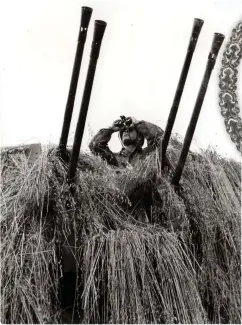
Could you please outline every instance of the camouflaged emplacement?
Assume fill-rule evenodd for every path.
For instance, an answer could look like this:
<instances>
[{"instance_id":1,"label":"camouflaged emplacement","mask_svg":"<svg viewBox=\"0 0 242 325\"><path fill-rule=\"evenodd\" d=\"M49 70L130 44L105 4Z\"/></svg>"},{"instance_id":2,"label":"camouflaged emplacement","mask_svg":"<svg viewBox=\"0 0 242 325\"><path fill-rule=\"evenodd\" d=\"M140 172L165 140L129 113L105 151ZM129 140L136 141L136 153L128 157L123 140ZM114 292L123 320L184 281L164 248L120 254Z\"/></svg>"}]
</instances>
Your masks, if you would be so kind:
<instances>
[{"instance_id":1,"label":"camouflaged emplacement","mask_svg":"<svg viewBox=\"0 0 242 325\"><path fill-rule=\"evenodd\" d=\"M6 152L9 154L21 153L25 153L25 154L28 159L29 163L33 164L38 158L42 153L42 148L40 143L36 143L32 144L19 146L5 147L1 148L1 151Z\"/></svg>"}]
</instances>

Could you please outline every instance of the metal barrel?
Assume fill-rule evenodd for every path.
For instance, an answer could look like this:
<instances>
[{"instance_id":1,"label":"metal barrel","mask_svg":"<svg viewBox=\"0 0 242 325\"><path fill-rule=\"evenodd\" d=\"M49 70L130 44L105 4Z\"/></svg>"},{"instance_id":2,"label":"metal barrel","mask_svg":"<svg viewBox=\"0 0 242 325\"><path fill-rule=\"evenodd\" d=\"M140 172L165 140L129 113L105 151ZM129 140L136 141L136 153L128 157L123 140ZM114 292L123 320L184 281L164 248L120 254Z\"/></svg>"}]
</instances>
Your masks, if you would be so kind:
<instances>
[{"instance_id":1,"label":"metal barrel","mask_svg":"<svg viewBox=\"0 0 242 325\"><path fill-rule=\"evenodd\" d=\"M165 130L163 139L161 143L161 157L162 169L165 165L164 163L164 159L170 138L172 130L174 124L178 109L180 101L183 91L187 77L191 62L196 46L199 35L204 22L204 21L195 17L191 35L185 59L176 91L170 111Z\"/></svg>"},{"instance_id":2,"label":"metal barrel","mask_svg":"<svg viewBox=\"0 0 242 325\"><path fill-rule=\"evenodd\" d=\"M68 180L70 181L74 179L81 146L82 139L84 131L87 113L94 79L96 68L98 58L104 33L106 28L106 22L99 20L95 21L94 33L90 58L85 85L84 88L82 101L79 115L76 129L75 134L72 152L68 170Z\"/></svg>"},{"instance_id":3,"label":"metal barrel","mask_svg":"<svg viewBox=\"0 0 242 325\"><path fill-rule=\"evenodd\" d=\"M212 71L216 62L217 56L225 36L219 33L215 33L214 36L211 49L209 54L207 63L205 71L203 78L197 98L195 104L193 112L188 126L183 145L179 159L171 182L174 186L178 186L179 184L184 167L189 150L190 146L194 133L201 109L205 96L208 85Z\"/></svg>"},{"instance_id":4,"label":"metal barrel","mask_svg":"<svg viewBox=\"0 0 242 325\"><path fill-rule=\"evenodd\" d=\"M72 116L75 98L78 81L81 64L88 28L92 13L93 9L85 6L82 9L81 21L78 39L76 52L74 64L72 74L69 90L65 111L64 118L61 135L59 145L59 149L61 153L66 149Z\"/></svg>"}]
</instances>

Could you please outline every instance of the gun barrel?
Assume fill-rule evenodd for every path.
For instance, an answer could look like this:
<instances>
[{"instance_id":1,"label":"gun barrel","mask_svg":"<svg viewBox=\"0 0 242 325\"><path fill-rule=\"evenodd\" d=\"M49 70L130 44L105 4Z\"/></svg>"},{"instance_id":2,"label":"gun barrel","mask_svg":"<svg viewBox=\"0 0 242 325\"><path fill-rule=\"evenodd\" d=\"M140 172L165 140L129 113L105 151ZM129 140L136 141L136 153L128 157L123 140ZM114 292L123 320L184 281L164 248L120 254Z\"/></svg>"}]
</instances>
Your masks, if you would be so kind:
<instances>
[{"instance_id":1,"label":"gun barrel","mask_svg":"<svg viewBox=\"0 0 242 325\"><path fill-rule=\"evenodd\" d=\"M219 50L222 44L224 39L224 35L215 32L214 36L205 71L203 78L193 111L187 130L184 141L180 156L172 180L172 185L178 186L181 178L186 160L195 130L201 109L205 96L210 78L212 71L214 67Z\"/></svg>"},{"instance_id":2,"label":"gun barrel","mask_svg":"<svg viewBox=\"0 0 242 325\"><path fill-rule=\"evenodd\" d=\"M196 46L198 38L204 22L204 21L195 17L188 47L187 52L179 80L176 91L170 111L165 130L163 139L161 143L161 157L160 159L162 163L162 168L164 168L164 160L173 127L177 113L181 98L187 77L191 62Z\"/></svg>"},{"instance_id":3,"label":"gun barrel","mask_svg":"<svg viewBox=\"0 0 242 325\"><path fill-rule=\"evenodd\" d=\"M68 180L71 181L74 179L81 146L82 139L84 131L87 113L90 100L93 83L98 59L100 51L102 41L103 37L106 27L106 22L99 20L95 20L94 33L90 58L88 70L85 84L81 106L77 124L75 134L72 152L68 170Z\"/></svg>"},{"instance_id":4,"label":"gun barrel","mask_svg":"<svg viewBox=\"0 0 242 325\"><path fill-rule=\"evenodd\" d=\"M77 45L75 58L69 90L65 111L64 118L61 135L59 145L60 152L62 152L66 149L72 116L77 87L80 70L82 59L88 28L92 13L93 9L89 7L82 7L82 11L80 28L79 32Z\"/></svg>"}]
</instances>

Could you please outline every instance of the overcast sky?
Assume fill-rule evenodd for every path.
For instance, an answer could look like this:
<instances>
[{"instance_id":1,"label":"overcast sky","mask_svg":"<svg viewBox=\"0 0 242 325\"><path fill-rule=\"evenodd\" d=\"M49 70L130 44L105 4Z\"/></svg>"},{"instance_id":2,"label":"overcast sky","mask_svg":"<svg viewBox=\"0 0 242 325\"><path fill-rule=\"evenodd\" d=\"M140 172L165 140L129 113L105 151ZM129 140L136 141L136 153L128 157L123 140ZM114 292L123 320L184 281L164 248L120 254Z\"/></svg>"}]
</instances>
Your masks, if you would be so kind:
<instances>
[{"instance_id":1,"label":"overcast sky","mask_svg":"<svg viewBox=\"0 0 242 325\"><path fill-rule=\"evenodd\" d=\"M224 33L226 37L211 78L195 134L193 148L213 146L224 155L240 160L240 155L226 132L218 103L218 77L224 47L229 40L232 29L242 17L242 7L241 0L142 0L14 0L4 0L2 4L0 22L1 32L1 85L0 96L1 118L1 145L15 145L39 141L43 143L52 142L58 144L76 49L76 43L80 25L81 7L85 5L94 8L84 53L71 127L69 145L72 143L82 96L82 92L89 60L89 56L93 33L94 19L106 20L107 24L96 72L82 148L86 149L91 136L90 129L95 133L102 127L107 127L121 115L129 115L155 123L164 129L175 92L185 56L194 18L200 18L205 21L196 48L174 128L174 132L184 136L194 105L203 75L214 32ZM115 134L110 147L118 152L121 147ZM242 70L240 66L239 79L240 83ZM242 93L241 83L237 93Z\"/></svg>"}]
</instances>

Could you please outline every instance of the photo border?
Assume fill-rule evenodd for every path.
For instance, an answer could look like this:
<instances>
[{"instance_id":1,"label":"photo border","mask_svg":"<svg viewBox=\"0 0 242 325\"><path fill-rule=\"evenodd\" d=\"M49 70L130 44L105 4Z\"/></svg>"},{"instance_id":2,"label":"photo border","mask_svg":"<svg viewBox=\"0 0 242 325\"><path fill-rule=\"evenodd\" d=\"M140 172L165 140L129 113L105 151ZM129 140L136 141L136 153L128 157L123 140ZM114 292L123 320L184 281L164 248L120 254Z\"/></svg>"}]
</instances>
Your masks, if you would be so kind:
<instances>
[{"instance_id":1,"label":"photo border","mask_svg":"<svg viewBox=\"0 0 242 325\"><path fill-rule=\"evenodd\" d=\"M220 69L219 80L219 86L220 90L219 95L219 105L221 109L221 114L224 118L226 129L232 140L236 145L237 150L242 153L242 121L239 115L240 111L238 100L238 97L236 92L237 88L237 82L238 68L242 55L242 21L240 21L233 30L229 41L227 44L223 53L222 64L222 68Z\"/></svg>"}]
</instances>

